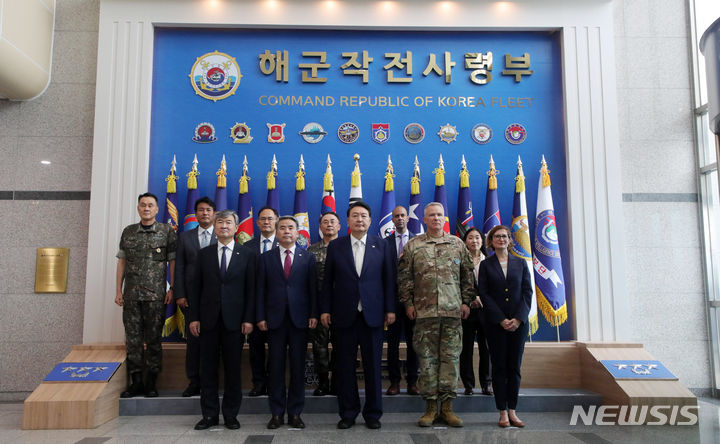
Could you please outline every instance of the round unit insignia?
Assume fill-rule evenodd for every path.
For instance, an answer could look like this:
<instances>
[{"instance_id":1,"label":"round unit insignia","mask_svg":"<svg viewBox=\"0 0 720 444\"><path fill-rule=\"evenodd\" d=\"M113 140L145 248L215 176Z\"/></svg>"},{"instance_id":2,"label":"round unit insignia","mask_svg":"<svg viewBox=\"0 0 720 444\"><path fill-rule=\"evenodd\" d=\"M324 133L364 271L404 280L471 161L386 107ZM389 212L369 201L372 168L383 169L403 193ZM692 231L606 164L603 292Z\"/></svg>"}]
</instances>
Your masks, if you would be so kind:
<instances>
[{"instance_id":1,"label":"round unit insignia","mask_svg":"<svg viewBox=\"0 0 720 444\"><path fill-rule=\"evenodd\" d=\"M209 143L214 142L218 139L215 136L215 130L213 125L207 122L202 122L196 126L195 131L195 136L191 139L195 142L200 143Z\"/></svg>"},{"instance_id":2,"label":"round unit insignia","mask_svg":"<svg viewBox=\"0 0 720 444\"><path fill-rule=\"evenodd\" d=\"M267 140L271 143L281 143L285 141L284 131L285 123L280 124L276 124L266 123L268 130L268 135Z\"/></svg>"},{"instance_id":3,"label":"round unit insignia","mask_svg":"<svg viewBox=\"0 0 720 444\"><path fill-rule=\"evenodd\" d=\"M246 144L251 142L253 138L250 134L250 127L248 127L246 123L236 123L236 124L230 128L231 132L230 136L233 140L233 143L241 143Z\"/></svg>"},{"instance_id":4,"label":"round unit insignia","mask_svg":"<svg viewBox=\"0 0 720 444\"><path fill-rule=\"evenodd\" d=\"M513 123L508 126L505 131L505 136L508 142L512 144L519 144L524 142L526 138L527 134L525 128L521 125L517 123Z\"/></svg>"},{"instance_id":5,"label":"round unit insignia","mask_svg":"<svg viewBox=\"0 0 720 444\"><path fill-rule=\"evenodd\" d=\"M371 137L373 141L379 144L383 144L389 140L389 123L371 123Z\"/></svg>"},{"instance_id":6,"label":"round unit insignia","mask_svg":"<svg viewBox=\"0 0 720 444\"><path fill-rule=\"evenodd\" d=\"M337 135L341 142L348 144L353 143L358 140L359 136L359 127L355 124L351 122L345 122L340 125L337 131Z\"/></svg>"},{"instance_id":7,"label":"round unit insignia","mask_svg":"<svg viewBox=\"0 0 720 444\"><path fill-rule=\"evenodd\" d=\"M492 137L492 132L491 128L487 125L483 123L479 123L474 126L471 131L471 136L474 141L479 144L485 144L489 142Z\"/></svg>"},{"instance_id":8,"label":"round unit insignia","mask_svg":"<svg viewBox=\"0 0 720 444\"><path fill-rule=\"evenodd\" d=\"M459 133L454 125L453 127L448 123L442 126L441 126L440 130L437 134L439 135L440 139L448 144L456 140Z\"/></svg>"},{"instance_id":9,"label":"round unit insignia","mask_svg":"<svg viewBox=\"0 0 720 444\"><path fill-rule=\"evenodd\" d=\"M320 142L324 137L327 133L319 123L311 122L307 123L299 133L303 138L307 142L313 144Z\"/></svg>"},{"instance_id":10,"label":"round unit insignia","mask_svg":"<svg viewBox=\"0 0 720 444\"><path fill-rule=\"evenodd\" d=\"M197 95L209 100L215 101L224 99L234 94L239 84L242 75L239 67L235 59L227 54L218 51L214 51L198 57L191 70L190 77L192 86Z\"/></svg>"},{"instance_id":11,"label":"round unit insignia","mask_svg":"<svg viewBox=\"0 0 720 444\"><path fill-rule=\"evenodd\" d=\"M420 124L416 123L409 123L404 129L403 133L405 140L410 143L415 144L420 143L424 139L425 135L425 130Z\"/></svg>"}]
</instances>

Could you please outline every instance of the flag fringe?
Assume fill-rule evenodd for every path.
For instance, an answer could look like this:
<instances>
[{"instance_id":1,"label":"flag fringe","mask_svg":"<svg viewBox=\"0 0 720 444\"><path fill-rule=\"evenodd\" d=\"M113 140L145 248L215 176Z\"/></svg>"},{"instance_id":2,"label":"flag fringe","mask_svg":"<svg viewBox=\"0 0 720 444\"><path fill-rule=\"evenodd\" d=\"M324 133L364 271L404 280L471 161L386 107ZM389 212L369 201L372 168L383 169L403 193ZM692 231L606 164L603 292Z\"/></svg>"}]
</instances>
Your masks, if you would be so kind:
<instances>
[{"instance_id":1,"label":"flag fringe","mask_svg":"<svg viewBox=\"0 0 720 444\"><path fill-rule=\"evenodd\" d=\"M528 335L532 335L536 333L539 327L539 323L538 316L536 313L535 315L529 316L528 321L529 326L529 330Z\"/></svg>"},{"instance_id":2,"label":"flag fringe","mask_svg":"<svg viewBox=\"0 0 720 444\"><path fill-rule=\"evenodd\" d=\"M460 173L460 188L469 188L469 173L467 169L462 169Z\"/></svg>"},{"instance_id":3,"label":"flag fringe","mask_svg":"<svg viewBox=\"0 0 720 444\"><path fill-rule=\"evenodd\" d=\"M165 319L162 332L162 337L167 337L171 335L177 328L177 319L176 317L177 311L175 315L174 313L171 317Z\"/></svg>"},{"instance_id":4,"label":"flag fringe","mask_svg":"<svg viewBox=\"0 0 720 444\"><path fill-rule=\"evenodd\" d=\"M276 188L276 178L275 178L277 173L272 170L268 172L267 177L267 190L272 190Z\"/></svg>"},{"instance_id":5,"label":"flag fringe","mask_svg":"<svg viewBox=\"0 0 720 444\"><path fill-rule=\"evenodd\" d=\"M538 308L543 314L546 319L553 327L561 325L566 321L568 316L567 311L567 304L565 301L562 306L555 310L539 288L536 285L537 300Z\"/></svg>"},{"instance_id":6,"label":"flag fringe","mask_svg":"<svg viewBox=\"0 0 720 444\"><path fill-rule=\"evenodd\" d=\"M304 171L300 170L295 174L296 178L296 191L300 191L305 190L305 175Z\"/></svg>"},{"instance_id":7,"label":"flag fringe","mask_svg":"<svg viewBox=\"0 0 720 444\"><path fill-rule=\"evenodd\" d=\"M248 193L249 189L249 186L248 181L251 179L245 174L242 175L239 181L239 194L244 194Z\"/></svg>"},{"instance_id":8,"label":"flag fringe","mask_svg":"<svg viewBox=\"0 0 720 444\"><path fill-rule=\"evenodd\" d=\"M524 176L518 175L515 180L515 193L521 193L525 191L525 180Z\"/></svg>"},{"instance_id":9,"label":"flag fringe","mask_svg":"<svg viewBox=\"0 0 720 444\"><path fill-rule=\"evenodd\" d=\"M189 190L196 189L198 188L197 183L197 176L199 175L199 171L193 170L188 173L187 174L188 179L187 184L187 189Z\"/></svg>"},{"instance_id":10,"label":"flag fringe","mask_svg":"<svg viewBox=\"0 0 720 444\"><path fill-rule=\"evenodd\" d=\"M419 184L420 180L417 176L413 176L411 179L411 195L419 195L420 193L420 188Z\"/></svg>"}]
</instances>

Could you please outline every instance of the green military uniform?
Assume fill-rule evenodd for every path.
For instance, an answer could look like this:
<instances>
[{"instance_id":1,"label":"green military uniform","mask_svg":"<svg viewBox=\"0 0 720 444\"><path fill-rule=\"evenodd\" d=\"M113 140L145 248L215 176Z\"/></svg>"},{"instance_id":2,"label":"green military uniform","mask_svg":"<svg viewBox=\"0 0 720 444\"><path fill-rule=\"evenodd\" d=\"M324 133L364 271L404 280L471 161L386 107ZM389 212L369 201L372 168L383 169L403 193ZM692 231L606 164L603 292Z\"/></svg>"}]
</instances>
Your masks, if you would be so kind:
<instances>
[{"instance_id":1,"label":"green military uniform","mask_svg":"<svg viewBox=\"0 0 720 444\"><path fill-rule=\"evenodd\" d=\"M418 386L423 399L444 401L456 397L459 369L459 358L462 348L461 304L468 305L475 296L473 285L473 262L468 250L458 237L443 233L443 237L435 238L431 237L426 233L415 237L408 242L399 261L398 276L399 300L407 307L414 307L417 315L414 333L413 344L418 356L419 366Z\"/></svg>"},{"instance_id":2,"label":"green military uniform","mask_svg":"<svg viewBox=\"0 0 720 444\"><path fill-rule=\"evenodd\" d=\"M329 360L329 349L330 330L322 325L319 321L317 327L310 330L310 335L313 348L313 354L315 370L318 375L328 375L330 369ZM317 288L321 293L323 282L326 256L327 254L327 245L322 239L308 247L308 251L314 255L316 262Z\"/></svg>"},{"instance_id":3,"label":"green military uniform","mask_svg":"<svg viewBox=\"0 0 720 444\"><path fill-rule=\"evenodd\" d=\"M162 359L161 338L165 315L164 302L166 291L166 271L168 261L175 260L177 235L170 225L156 222L147 229L138 223L127 226L121 236L117 257L125 260L123 295L123 321L125 329L128 369L130 373L141 372L145 366L151 373L160 373ZM147 349L143 360L143 342Z\"/></svg>"}]
</instances>

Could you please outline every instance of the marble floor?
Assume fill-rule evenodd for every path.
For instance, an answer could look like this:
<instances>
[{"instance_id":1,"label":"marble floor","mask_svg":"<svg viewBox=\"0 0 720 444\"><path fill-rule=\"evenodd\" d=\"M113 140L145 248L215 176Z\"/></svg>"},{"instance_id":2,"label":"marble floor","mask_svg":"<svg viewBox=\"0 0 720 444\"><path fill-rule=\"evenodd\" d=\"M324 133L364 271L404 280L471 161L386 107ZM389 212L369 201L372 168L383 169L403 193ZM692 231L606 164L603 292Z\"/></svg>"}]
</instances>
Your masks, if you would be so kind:
<instances>
[{"instance_id":1,"label":"marble floor","mask_svg":"<svg viewBox=\"0 0 720 444\"><path fill-rule=\"evenodd\" d=\"M682 443L720 443L720 400L700 398L699 423L695 426L569 426L570 413L525 413L520 416L527 424L525 428L499 429L496 425L497 417L496 413L460 413L466 426L458 429L442 428L421 429L414 424L420 414L390 413L383 416L381 430L370 430L364 427L361 418L356 426L349 430L338 430L334 427L338 419L335 414L311 414L303 415L307 428L301 431L282 428L271 432L264 427L270 415L242 415L238 418L242 426L240 430L230 431L221 426L205 431L194 431L193 426L200 417L178 415L156 416L126 416L115 419L93 430L65 430L21 431L22 403L0 403L0 443L70 443L89 444L112 443L186 443L229 442L251 444L351 443L374 444L495 443L550 443L554 444L575 443L599 444L606 443Z\"/></svg>"}]
</instances>

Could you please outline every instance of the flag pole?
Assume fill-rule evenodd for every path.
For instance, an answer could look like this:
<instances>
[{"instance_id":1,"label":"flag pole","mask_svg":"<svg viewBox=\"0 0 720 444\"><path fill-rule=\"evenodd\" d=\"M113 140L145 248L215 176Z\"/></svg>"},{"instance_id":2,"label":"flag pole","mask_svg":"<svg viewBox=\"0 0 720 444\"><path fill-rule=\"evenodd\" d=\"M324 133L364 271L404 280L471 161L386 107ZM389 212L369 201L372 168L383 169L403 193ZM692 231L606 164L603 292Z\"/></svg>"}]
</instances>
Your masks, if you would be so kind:
<instances>
[{"instance_id":1,"label":"flag pole","mask_svg":"<svg viewBox=\"0 0 720 444\"><path fill-rule=\"evenodd\" d=\"M559 317L556 316L555 318L556 322L556 333L557 341L559 344L560 340L559 327L560 322L559 321Z\"/></svg>"}]
</instances>

